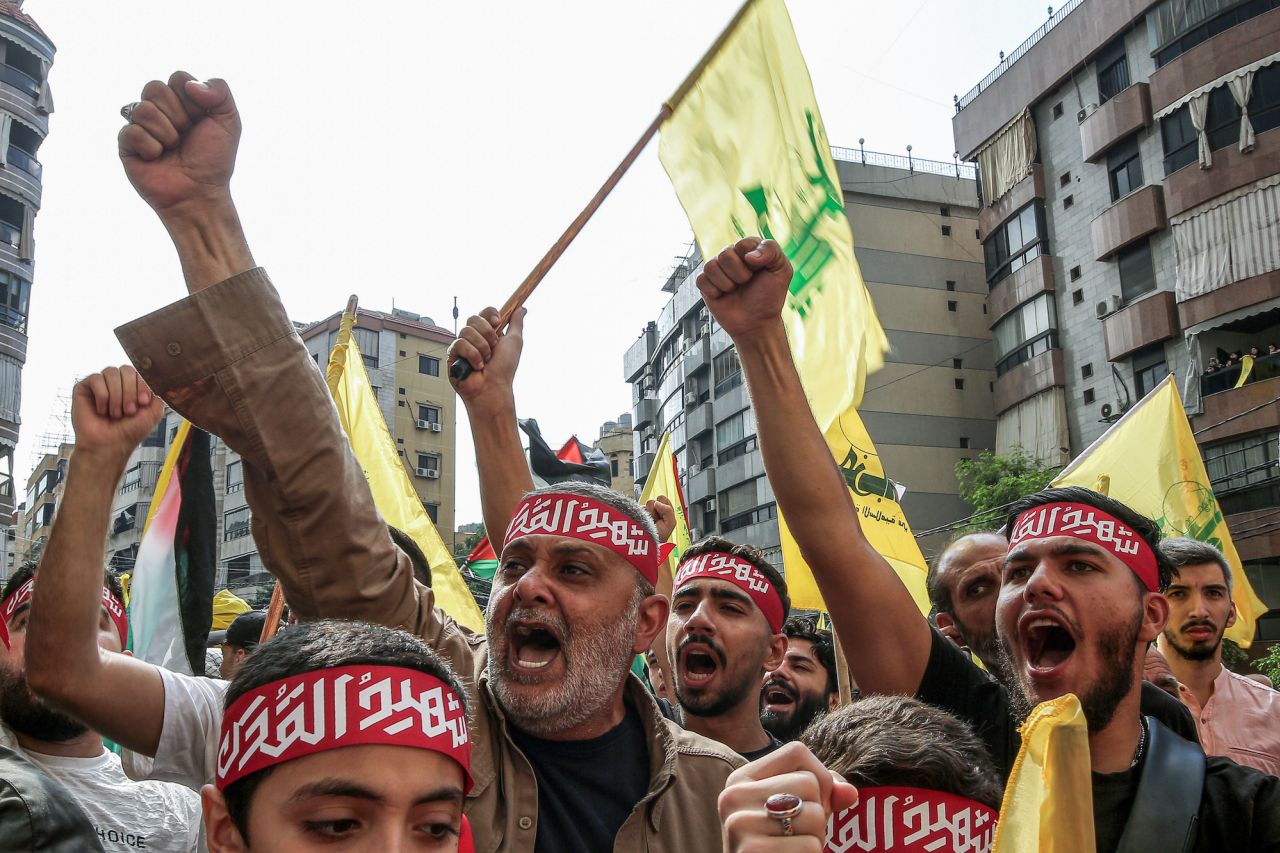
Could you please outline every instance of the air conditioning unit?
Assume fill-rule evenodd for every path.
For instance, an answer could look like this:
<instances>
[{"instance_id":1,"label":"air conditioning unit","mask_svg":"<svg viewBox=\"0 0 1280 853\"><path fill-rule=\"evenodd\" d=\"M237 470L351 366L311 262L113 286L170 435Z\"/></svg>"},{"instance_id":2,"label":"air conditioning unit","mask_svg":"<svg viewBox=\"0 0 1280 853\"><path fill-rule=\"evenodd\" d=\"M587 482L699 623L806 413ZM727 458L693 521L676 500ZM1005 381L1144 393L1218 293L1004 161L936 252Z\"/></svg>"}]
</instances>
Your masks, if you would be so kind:
<instances>
[{"instance_id":1,"label":"air conditioning unit","mask_svg":"<svg viewBox=\"0 0 1280 853\"><path fill-rule=\"evenodd\" d=\"M1104 300L1097 303L1095 310L1097 319L1101 320L1108 316L1110 312L1108 302Z\"/></svg>"},{"instance_id":2,"label":"air conditioning unit","mask_svg":"<svg viewBox=\"0 0 1280 853\"><path fill-rule=\"evenodd\" d=\"M439 470L431 468L417 468L415 469L417 476L429 479L439 479Z\"/></svg>"},{"instance_id":3,"label":"air conditioning unit","mask_svg":"<svg viewBox=\"0 0 1280 853\"><path fill-rule=\"evenodd\" d=\"M442 432L442 424L438 422L431 423L431 430L434 432Z\"/></svg>"},{"instance_id":4,"label":"air conditioning unit","mask_svg":"<svg viewBox=\"0 0 1280 853\"><path fill-rule=\"evenodd\" d=\"M1111 295L1111 309L1112 313L1120 311L1124 306L1124 301L1122 295Z\"/></svg>"},{"instance_id":5,"label":"air conditioning unit","mask_svg":"<svg viewBox=\"0 0 1280 853\"><path fill-rule=\"evenodd\" d=\"M427 430L431 428L431 423L425 420L419 419L415 421L417 428Z\"/></svg>"},{"instance_id":6,"label":"air conditioning unit","mask_svg":"<svg viewBox=\"0 0 1280 853\"><path fill-rule=\"evenodd\" d=\"M684 403L686 407L691 407L697 404L697 396L696 392L690 391L686 391L684 395Z\"/></svg>"},{"instance_id":7,"label":"air conditioning unit","mask_svg":"<svg viewBox=\"0 0 1280 853\"><path fill-rule=\"evenodd\" d=\"M1098 105L1094 103L1090 103L1083 108L1079 110L1077 115L1078 123L1083 123L1092 113L1098 109Z\"/></svg>"},{"instance_id":8,"label":"air conditioning unit","mask_svg":"<svg viewBox=\"0 0 1280 853\"><path fill-rule=\"evenodd\" d=\"M1097 303L1095 309L1097 319L1101 320L1112 314L1116 313L1125 307L1122 295L1112 295L1109 300L1104 300Z\"/></svg>"},{"instance_id":9,"label":"air conditioning unit","mask_svg":"<svg viewBox=\"0 0 1280 853\"><path fill-rule=\"evenodd\" d=\"M718 507L716 498L710 498L706 500L704 508L706 512L716 512Z\"/></svg>"}]
</instances>

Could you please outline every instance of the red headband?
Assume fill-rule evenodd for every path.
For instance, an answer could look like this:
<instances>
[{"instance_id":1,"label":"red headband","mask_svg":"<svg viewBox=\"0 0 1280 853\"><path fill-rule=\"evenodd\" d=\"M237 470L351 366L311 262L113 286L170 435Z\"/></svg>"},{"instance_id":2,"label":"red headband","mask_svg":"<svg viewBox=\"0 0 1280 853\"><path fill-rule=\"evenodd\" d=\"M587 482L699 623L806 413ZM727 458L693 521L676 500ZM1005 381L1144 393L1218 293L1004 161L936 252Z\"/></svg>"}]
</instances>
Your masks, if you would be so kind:
<instances>
[{"instance_id":1,"label":"red headband","mask_svg":"<svg viewBox=\"0 0 1280 853\"><path fill-rule=\"evenodd\" d=\"M19 608L30 601L34 590L35 577L32 577L7 598L0 607L0 638L6 649L10 647L8 625ZM102 605L107 611L120 637L122 650L127 647L128 637L128 626L125 607L109 588L105 585L102 589Z\"/></svg>"},{"instance_id":2,"label":"red headband","mask_svg":"<svg viewBox=\"0 0 1280 853\"><path fill-rule=\"evenodd\" d=\"M708 552L686 560L680 567L673 583L673 592L678 592L684 583L695 578L703 577L730 582L745 592L753 601L764 616L772 632L776 634L781 632L784 616L781 596L775 586L758 568L742 558L723 552Z\"/></svg>"},{"instance_id":3,"label":"red headband","mask_svg":"<svg viewBox=\"0 0 1280 853\"><path fill-rule=\"evenodd\" d=\"M519 504L506 532L504 544L525 535L542 534L571 537L607 548L627 561L651 584L656 585L659 566L667 559L674 545L659 545L643 526L619 510L590 498L570 493L543 493L527 497Z\"/></svg>"},{"instance_id":4,"label":"red headband","mask_svg":"<svg viewBox=\"0 0 1280 853\"><path fill-rule=\"evenodd\" d=\"M958 795L934 790L897 787L860 788L858 804L829 818L825 850L829 853L847 853L851 851L879 851L898 853L936 853L941 850L962 853L989 853L993 842L997 812L990 807Z\"/></svg>"},{"instance_id":5,"label":"red headband","mask_svg":"<svg viewBox=\"0 0 1280 853\"><path fill-rule=\"evenodd\" d=\"M263 685L238 697L223 715L216 768L216 787L221 790L241 778L272 766L326 750L368 744L416 747L449 756L463 768L468 792L472 784L469 767L470 741L463 702L449 685L433 675L397 666L357 665L316 670Z\"/></svg>"},{"instance_id":6,"label":"red headband","mask_svg":"<svg viewBox=\"0 0 1280 853\"><path fill-rule=\"evenodd\" d=\"M1085 504L1058 502L1035 507L1022 513L1014 524L1010 538L1010 552L1022 542L1058 536L1069 536L1092 542L1113 554L1130 568L1150 591L1158 591L1158 570L1154 551L1131 527L1105 512Z\"/></svg>"}]
</instances>

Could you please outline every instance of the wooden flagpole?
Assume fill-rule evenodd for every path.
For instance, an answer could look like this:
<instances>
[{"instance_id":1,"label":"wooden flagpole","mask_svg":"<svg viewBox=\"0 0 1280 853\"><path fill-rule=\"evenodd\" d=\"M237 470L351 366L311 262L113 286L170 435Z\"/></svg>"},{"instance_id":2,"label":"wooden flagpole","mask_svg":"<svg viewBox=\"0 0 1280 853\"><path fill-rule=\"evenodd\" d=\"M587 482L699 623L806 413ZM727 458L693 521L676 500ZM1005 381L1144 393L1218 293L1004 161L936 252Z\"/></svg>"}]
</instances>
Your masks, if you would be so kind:
<instances>
[{"instance_id":1,"label":"wooden flagpole","mask_svg":"<svg viewBox=\"0 0 1280 853\"><path fill-rule=\"evenodd\" d=\"M508 324L512 316L525 302L609 195L668 118L693 87L711 60L720 50L745 16L755 0L746 0L734 17L671 97L662 106L657 115L597 192L506 301L500 311L499 332ZM464 381L474 370L468 361L459 360L450 366L449 375L456 382Z\"/></svg>"},{"instance_id":2,"label":"wooden flagpole","mask_svg":"<svg viewBox=\"0 0 1280 853\"><path fill-rule=\"evenodd\" d=\"M839 695L839 703L842 707L851 704L852 700L851 679L846 658L839 638L833 623L831 629L836 664Z\"/></svg>"}]
</instances>

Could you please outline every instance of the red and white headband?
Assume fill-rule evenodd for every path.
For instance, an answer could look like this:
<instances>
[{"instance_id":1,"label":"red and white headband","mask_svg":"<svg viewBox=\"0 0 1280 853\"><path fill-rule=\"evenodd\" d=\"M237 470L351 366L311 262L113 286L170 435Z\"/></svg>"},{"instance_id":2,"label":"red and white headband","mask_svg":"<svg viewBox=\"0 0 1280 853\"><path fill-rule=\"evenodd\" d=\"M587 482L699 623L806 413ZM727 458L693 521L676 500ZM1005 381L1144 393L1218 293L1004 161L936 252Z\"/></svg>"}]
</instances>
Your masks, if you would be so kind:
<instances>
[{"instance_id":1,"label":"red and white headband","mask_svg":"<svg viewBox=\"0 0 1280 853\"><path fill-rule=\"evenodd\" d=\"M656 585L659 566L666 561L674 545L659 545L643 526L622 512L596 500L572 493L543 493L526 497L518 506L506 532L504 544L525 535L540 534L571 537L607 548L628 562L651 584Z\"/></svg>"},{"instance_id":2,"label":"red and white headband","mask_svg":"<svg viewBox=\"0 0 1280 853\"><path fill-rule=\"evenodd\" d=\"M29 603L34 591L35 577L30 578L0 604L0 640L7 650L10 646L8 625L20 607ZM102 589L102 605L106 610L119 635L122 649L127 648L128 638L128 626L125 606L105 584Z\"/></svg>"},{"instance_id":3,"label":"red and white headband","mask_svg":"<svg viewBox=\"0 0 1280 853\"><path fill-rule=\"evenodd\" d=\"M897 787L859 788L859 802L854 806L829 818L825 850L829 853L862 853L866 851L881 851L897 853L938 853L944 851L959 853L989 853L994 839L997 812L988 806L958 795L934 790Z\"/></svg>"},{"instance_id":4,"label":"red and white headband","mask_svg":"<svg viewBox=\"0 0 1280 853\"><path fill-rule=\"evenodd\" d=\"M1022 513L1014 524L1010 537L1010 552L1023 542L1059 536L1068 536L1089 541L1113 554L1130 568L1150 591L1157 591L1159 586L1157 563L1154 551L1131 527L1106 512L1085 504L1065 502L1056 502L1035 507Z\"/></svg>"},{"instance_id":5,"label":"red and white headband","mask_svg":"<svg viewBox=\"0 0 1280 853\"><path fill-rule=\"evenodd\" d=\"M223 714L215 773L215 786L221 790L243 777L275 765L320 752L358 745L387 745L420 748L444 754L462 766L468 792L471 787L469 733L462 699L445 681L423 672L398 666L356 665L311 671L260 686L238 697Z\"/></svg>"},{"instance_id":6,"label":"red and white headband","mask_svg":"<svg viewBox=\"0 0 1280 853\"><path fill-rule=\"evenodd\" d=\"M772 632L776 634L781 632L784 619L783 604L779 590L758 568L742 558L723 552L708 552L686 560L679 568L673 584L673 592L678 593L683 584L696 578L707 578L727 581L735 585L750 597L764 616Z\"/></svg>"}]
</instances>

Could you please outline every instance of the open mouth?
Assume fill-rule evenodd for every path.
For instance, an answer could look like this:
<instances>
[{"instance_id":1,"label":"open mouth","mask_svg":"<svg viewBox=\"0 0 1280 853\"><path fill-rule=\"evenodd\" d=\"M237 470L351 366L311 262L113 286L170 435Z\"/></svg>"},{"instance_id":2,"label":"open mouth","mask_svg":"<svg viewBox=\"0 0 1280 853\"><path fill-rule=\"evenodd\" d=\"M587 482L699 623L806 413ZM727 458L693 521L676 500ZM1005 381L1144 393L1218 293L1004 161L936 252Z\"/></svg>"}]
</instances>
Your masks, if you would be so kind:
<instances>
[{"instance_id":1,"label":"open mouth","mask_svg":"<svg viewBox=\"0 0 1280 853\"><path fill-rule=\"evenodd\" d=\"M705 684L711 680L717 672L719 667L719 661L709 647L699 644L688 644L682 649L679 662L681 679L688 685L697 686Z\"/></svg>"},{"instance_id":2,"label":"open mouth","mask_svg":"<svg viewBox=\"0 0 1280 853\"><path fill-rule=\"evenodd\" d=\"M1045 676L1054 673L1067 662L1076 649L1076 641L1069 630L1057 619L1045 616L1038 616L1024 619L1020 632L1022 639L1024 656L1027 666L1033 675Z\"/></svg>"},{"instance_id":3,"label":"open mouth","mask_svg":"<svg viewBox=\"0 0 1280 853\"><path fill-rule=\"evenodd\" d=\"M534 673L543 671L560 656L562 647L559 637L547 627L536 623L521 622L512 624L509 630L510 642L510 663L519 671Z\"/></svg>"},{"instance_id":4,"label":"open mouth","mask_svg":"<svg viewBox=\"0 0 1280 853\"><path fill-rule=\"evenodd\" d=\"M785 686L777 682L770 682L763 690L763 709L770 711L783 711L792 709L795 704L796 698L792 691Z\"/></svg>"}]
</instances>

